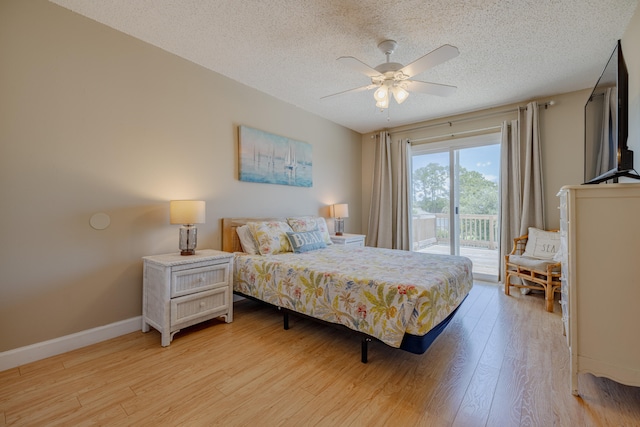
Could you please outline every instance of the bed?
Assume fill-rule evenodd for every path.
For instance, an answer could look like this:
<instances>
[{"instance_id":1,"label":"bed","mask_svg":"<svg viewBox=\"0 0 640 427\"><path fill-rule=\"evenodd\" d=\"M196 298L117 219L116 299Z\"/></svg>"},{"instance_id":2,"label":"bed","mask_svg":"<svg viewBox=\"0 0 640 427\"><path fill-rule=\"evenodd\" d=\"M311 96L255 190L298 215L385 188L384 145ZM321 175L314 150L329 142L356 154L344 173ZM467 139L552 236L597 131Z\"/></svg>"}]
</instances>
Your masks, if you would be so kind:
<instances>
[{"instance_id":1,"label":"bed","mask_svg":"<svg viewBox=\"0 0 640 427\"><path fill-rule=\"evenodd\" d=\"M331 244L325 221L320 217L307 216L284 218L223 218L223 250L235 253L233 283L235 294L273 305L284 313L284 323L287 330L289 313L293 313L350 329L362 335L362 362L367 363L367 343L374 339L393 347L422 355L451 320L473 286L471 261L465 257L429 254L369 247L356 247Z\"/></svg>"}]
</instances>

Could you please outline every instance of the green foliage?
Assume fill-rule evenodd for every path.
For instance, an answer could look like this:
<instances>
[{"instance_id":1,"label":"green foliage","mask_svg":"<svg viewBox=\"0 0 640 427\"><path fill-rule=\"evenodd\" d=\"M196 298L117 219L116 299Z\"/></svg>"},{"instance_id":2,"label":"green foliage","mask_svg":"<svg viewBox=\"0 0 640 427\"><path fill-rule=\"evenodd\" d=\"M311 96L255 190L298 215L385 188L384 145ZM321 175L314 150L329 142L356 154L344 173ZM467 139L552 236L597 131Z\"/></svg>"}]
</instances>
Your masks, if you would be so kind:
<instances>
[{"instance_id":1,"label":"green foliage","mask_svg":"<svg viewBox=\"0 0 640 427\"><path fill-rule=\"evenodd\" d=\"M439 213L448 212L449 204L449 168L435 163L429 164L413 172L413 200L414 206L430 213ZM460 214L481 214L496 215L498 211L498 184L485 178L482 174L476 171L470 171L461 166L459 173L460 192L459 209Z\"/></svg>"},{"instance_id":2,"label":"green foliage","mask_svg":"<svg viewBox=\"0 0 640 427\"><path fill-rule=\"evenodd\" d=\"M485 179L483 175L476 171L469 171L461 167L460 174L460 214L479 214L496 215L498 212L498 183Z\"/></svg>"},{"instance_id":3,"label":"green foliage","mask_svg":"<svg viewBox=\"0 0 640 427\"><path fill-rule=\"evenodd\" d=\"M435 163L429 163L429 164L416 170L413 174L413 185L414 205L420 208L426 212L435 213L441 213L448 207L449 203L449 177L448 168Z\"/></svg>"}]
</instances>

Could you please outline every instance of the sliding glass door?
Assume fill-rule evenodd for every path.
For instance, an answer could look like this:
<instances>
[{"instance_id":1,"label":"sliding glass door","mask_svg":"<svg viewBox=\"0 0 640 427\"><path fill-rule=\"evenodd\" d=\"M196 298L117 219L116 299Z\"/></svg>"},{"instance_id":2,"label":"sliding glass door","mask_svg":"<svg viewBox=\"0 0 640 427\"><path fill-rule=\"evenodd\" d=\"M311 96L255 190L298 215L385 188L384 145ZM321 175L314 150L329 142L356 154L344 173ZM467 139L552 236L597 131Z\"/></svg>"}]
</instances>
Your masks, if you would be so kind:
<instances>
[{"instance_id":1,"label":"sliding glass door","mask_svg":"<svg viewBox=\"0 0 640 427\"><path fill-rule=\"evenodd\" d=\"M498 248L499 170L500 148L500 133L458 139L454 141L416 145L412 146L412 244L415 251L467 256L474 262L474 278L497 281L499 252Z\"/></svg>"}]
</instances>

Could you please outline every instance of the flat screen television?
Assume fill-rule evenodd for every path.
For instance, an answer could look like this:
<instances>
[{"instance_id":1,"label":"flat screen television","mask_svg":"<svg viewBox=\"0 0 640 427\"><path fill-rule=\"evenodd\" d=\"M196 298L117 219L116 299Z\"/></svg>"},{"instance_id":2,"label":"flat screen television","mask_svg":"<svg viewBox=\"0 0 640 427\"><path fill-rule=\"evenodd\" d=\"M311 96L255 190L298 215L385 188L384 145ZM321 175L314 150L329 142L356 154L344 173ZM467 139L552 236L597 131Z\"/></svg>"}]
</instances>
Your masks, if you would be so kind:
<instances>
[{"instance_id":1,"label":"flat screen television","mask_svg":"<svg viewBox=\"0 0 640 427\"><path fill-rule=\"evenodd\" d=\"M584 174L585 184L594 184L606 181L618 182L618 178L623 176L640 179L633 169L633 153L627 146L628 130L628 73L622 51L620 39L593 90L585 106L585 143Z\"/></svg>"}]
</instances>

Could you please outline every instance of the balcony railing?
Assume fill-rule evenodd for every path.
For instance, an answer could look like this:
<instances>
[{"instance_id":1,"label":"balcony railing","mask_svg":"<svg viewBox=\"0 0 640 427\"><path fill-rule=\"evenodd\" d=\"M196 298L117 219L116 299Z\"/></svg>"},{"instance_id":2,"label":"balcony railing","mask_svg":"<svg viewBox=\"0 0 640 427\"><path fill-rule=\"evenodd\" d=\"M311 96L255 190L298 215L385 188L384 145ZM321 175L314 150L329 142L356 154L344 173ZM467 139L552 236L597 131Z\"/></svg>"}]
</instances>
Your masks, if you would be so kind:
<instances>
[{"instance_id":1,"label":"balcony railing","mask_svg":"<svg viewBox=\"0 0 640 427\"><path fill-rule=\"evenodd\" d=\"M498 248L498 219L497 215L478 215L460 214L458 216L460 224L460 245L464 247L485 248L494 250ZM412 216L413 238L413 250L419 250L435 244L450 244L450 226L449 214L418 214Z\"/></svg>"}]
</instances>

